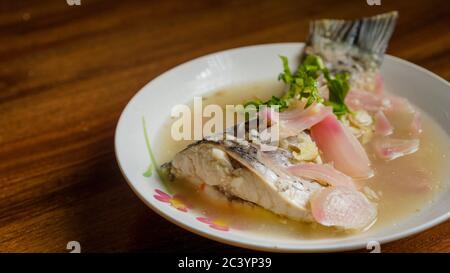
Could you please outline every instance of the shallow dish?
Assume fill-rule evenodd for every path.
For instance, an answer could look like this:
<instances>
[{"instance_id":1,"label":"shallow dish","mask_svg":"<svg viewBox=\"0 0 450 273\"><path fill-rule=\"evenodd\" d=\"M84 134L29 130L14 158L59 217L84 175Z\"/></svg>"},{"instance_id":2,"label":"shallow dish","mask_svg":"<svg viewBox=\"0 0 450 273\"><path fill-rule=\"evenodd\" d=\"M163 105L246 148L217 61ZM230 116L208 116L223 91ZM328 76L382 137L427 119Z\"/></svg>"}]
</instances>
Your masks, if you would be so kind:
<instances>
[{"instance_id":1,"label":"shallow dish","mask_svg":"<svg viewBox=\"0 0 450 273\"><path fill-rule=\"evenodd\" d=\"M237 246L261 250L285 252L314 252L337 251L364 248L372 241L383 243L399 239L422 231L448 219L450 215L450 192L446 186L434 203L419 213L397 224L379 230L362 233L341 238L306 240L281 239L255 233L250 230L236 230L219 225L184 207L177 206L172 195L166 192L164 186L155 174L151 177L142 176L150 162L144 136L143 119L145 117L146 131L152 144L159 130L170 113L172 106L190 101L194 97L226 86L249 83L272 78L280 72L279 55L285 55L291 60L297 59L303 48L303 43L282 43L276 44L258 45L228 50L204 56L180 65L164 73L147 84L132 98L124 110L117 125L115 139L115 149L118 163L123 174L133 191L153 210L168 220L193 232L217 241ZM416 65L392 56L386 55L381 69L386 88L396 94L406 97L440 124L447 134L450 135L450 84L434 74Z\"/></svg>"}]
</instances>

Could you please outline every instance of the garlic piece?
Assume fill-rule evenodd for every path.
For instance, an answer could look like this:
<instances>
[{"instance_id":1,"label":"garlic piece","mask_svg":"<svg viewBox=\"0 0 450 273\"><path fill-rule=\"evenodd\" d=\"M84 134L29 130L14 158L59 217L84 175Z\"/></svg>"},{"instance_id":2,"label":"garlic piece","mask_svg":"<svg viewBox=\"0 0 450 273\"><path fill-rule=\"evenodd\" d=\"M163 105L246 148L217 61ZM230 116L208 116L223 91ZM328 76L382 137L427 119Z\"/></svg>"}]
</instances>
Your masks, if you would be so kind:
<instances>
[{"instance_id":1,"label":"garlic piece","mask_svg":"<svg viewBox=\"0 0 450 273\"><path fill-rule=\"evenodd\" d=\"M349 120L351 124L359 128L369 126L373 123L373 120L371 116L365 111L357 111L353 113L355 114L350 114L348 117Z\"/></svg>"},{"instance_id":2,"label":"garlic piece","mask_svg":"<svg viewBox=\"0 0 450 273\"><path fill-rule=\"evenodd\" d=\"M314 161L319 155L319 151L315 143L307 133L302 132L296 137L291 137L286 139L281 142L281 147L286 149L292 152L293 158L297 161Z\"/></svg>"}]
</instances>

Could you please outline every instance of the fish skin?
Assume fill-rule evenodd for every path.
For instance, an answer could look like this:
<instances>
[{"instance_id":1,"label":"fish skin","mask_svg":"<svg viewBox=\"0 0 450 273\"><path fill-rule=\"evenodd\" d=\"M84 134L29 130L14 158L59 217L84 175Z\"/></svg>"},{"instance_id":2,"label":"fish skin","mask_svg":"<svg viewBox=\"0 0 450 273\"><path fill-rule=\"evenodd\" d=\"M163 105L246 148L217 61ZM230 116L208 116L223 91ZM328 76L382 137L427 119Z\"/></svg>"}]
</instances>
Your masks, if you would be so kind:
<instances>
[{"instance_id":1,"label":"fish skin","mask_svg":"<svg viewBox=\"0 0 450 273\"><path fill-rule=\"evenodd\" d=\"M313 221L309 201L313 193L324 186L316 182L292 176L286 173L281 173L268 166L259 156L258 147L254 144L231 140L216 141L205 139L190 145L184 150L177 154L171 163L171 174L176 177L182 178L195 184L204 182L230 197L237 198L253 203L280 215L296 220ZM225 153L229 163L214 161L210 155L213 149L219 149ZM271 155L288 163L285 151L280 149L276 151L270 151Z\"/></svg>"}]
</instances>

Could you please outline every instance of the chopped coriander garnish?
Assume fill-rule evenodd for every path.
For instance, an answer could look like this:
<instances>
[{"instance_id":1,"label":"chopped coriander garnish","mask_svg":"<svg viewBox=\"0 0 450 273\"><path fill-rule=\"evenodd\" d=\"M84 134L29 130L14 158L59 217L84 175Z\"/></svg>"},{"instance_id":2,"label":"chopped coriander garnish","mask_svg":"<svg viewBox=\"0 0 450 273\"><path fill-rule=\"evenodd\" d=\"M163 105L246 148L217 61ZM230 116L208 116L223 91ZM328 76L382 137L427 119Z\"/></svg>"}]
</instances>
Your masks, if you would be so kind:
<instances>
[{"instance_id":1,"label":"chopped coriander garnish","mask_svg":"<svg viewBox=\"0 0 450 273\"><path fill-rule=\"evenodd\" d=\"M279 111L281 111L285 110L288 106L287 100L286 100L281 97L272 96L272 98L266 101L263 101L258 99L245 103L244 107L246 107L250 105L253 105L258 109L259 106L264 105L268 107L274 106L278 106Z\"/></svg>"},{"instance_id":2,"label":"chopped coriander garnish","mask_svg":"<svg viewBox=\"0 0 450 273\"><path fill-rule=\"evenodd\" d=\"M327 85L329 90L329 100L325 103L333 107L333 111L338 117L344 114L349 112L349 110L345 103L345 98L348 93L350 88L349 83L349 73L338 73L334 76L330 75L329 71L324 69L324 76L327 81Z\"/></svg>"},{"instance_id":3,"label":"chopped coriander garnish","mask_svg":"<svg viewBox=\"0 0 450 273\"><path fill-rule=\"evenodd\" d=\"M317 79L322 73L326 80L330 95L326 104L332 106L334 113L338 116L350 112L344 102L345 97L349 90L349 75L346 73L339 73L333 76L328 70L319 56L313 55L308 55L303 62L294 73L290 70L288 60L286 56L280 56L283 66L283 72L279 74L278 79L284 82L288 87L287 93L280 97L273 96L267 101L256 100L247 102L244 106L253 105L257 107L261 105L265 105L269 107L275 105L279 105L279 111L283 111L288 108L290 101L294 99L301 100L306 100L305 108L317 102L320 103L325 100L319 95Z\"/></svg>"},{"instance_id":4,"label":"chopped coriander garnish","mask_svg":"<svg viewBox=\"0 0 450 273\"><path fill-rule=\"evenodd\" d=\"M309 55L301 65L300 65L295 73L292 73L289 67L288 63L288 59L284 56L279 56L282 60L283 64L283 72L279 75L278 79L282 81L289 86L288 90L285 95L282 96L282 99L287 105L289 100L294 98L301 99L303 98L306 99L306 107L310 106L313 102L322 102L323 100L319 94L316 80L319 75L319 71L323 68L323 64L320 58L315 56Z\"/></svg>"}]
</instances>

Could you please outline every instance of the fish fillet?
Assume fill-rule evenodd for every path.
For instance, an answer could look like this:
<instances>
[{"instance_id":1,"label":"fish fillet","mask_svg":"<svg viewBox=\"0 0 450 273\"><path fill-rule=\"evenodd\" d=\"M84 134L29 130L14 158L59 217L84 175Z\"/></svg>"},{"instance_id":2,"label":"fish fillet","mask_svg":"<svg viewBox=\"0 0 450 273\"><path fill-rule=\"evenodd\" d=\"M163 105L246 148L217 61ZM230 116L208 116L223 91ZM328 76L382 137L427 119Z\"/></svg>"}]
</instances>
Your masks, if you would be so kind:
<instances>
[{"instance_id":1,"label":"fish fillet","mask_svg":"<svg viewBox=\"0 0 450 273\"><path fill-rule=\"evenodd\" d=\"M176 155L171 164L171 174L177 177L183 178L195 184L205 183L209 186L214 187L229 196L239 198L258 205L275 213L296 220L313 221L309 201L313 193L323 186L317 183L282 173L269 166L268 162L260 158L258 147L248 142L227 140L219 141L203 140L192 145ZM284 151L280 149L271 153L278 160L288 160Z\"/></svg>"}]
</instances>

